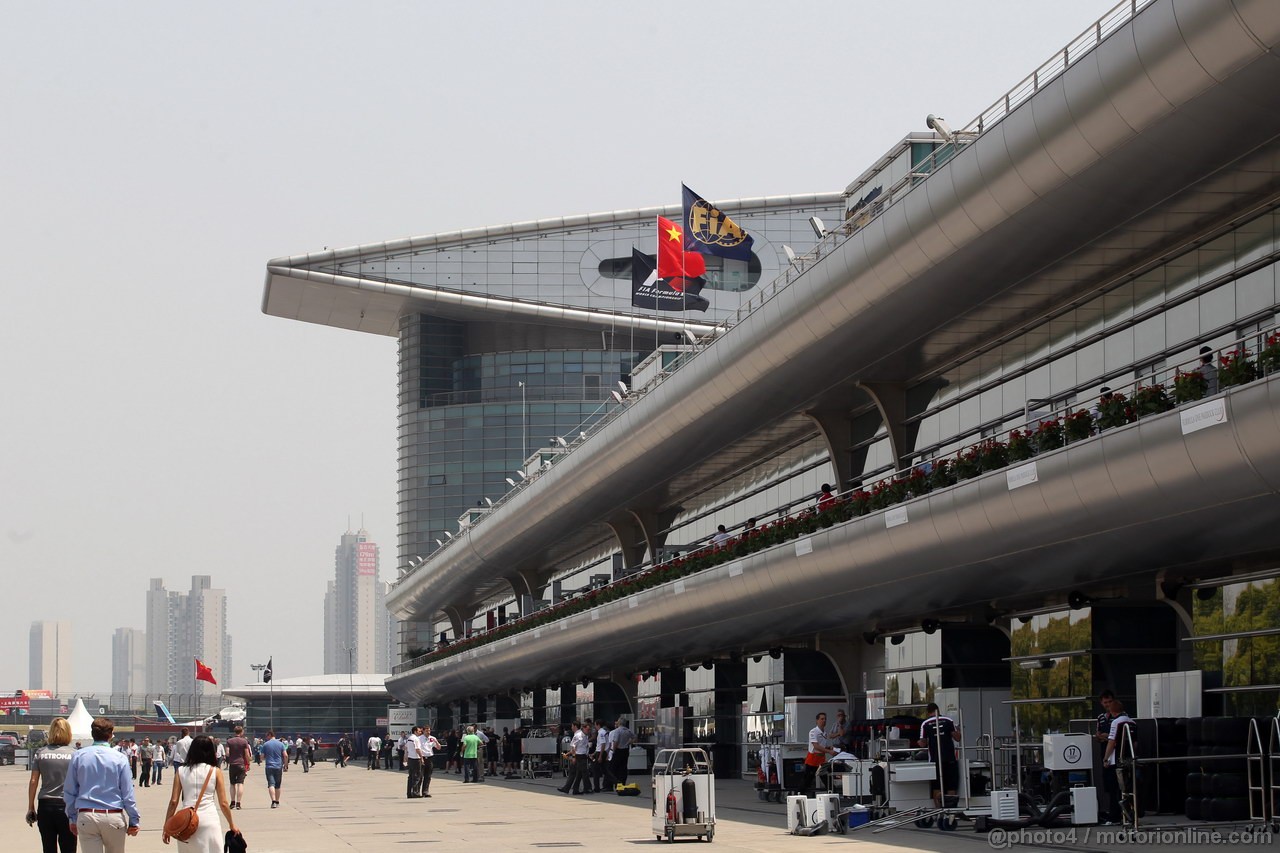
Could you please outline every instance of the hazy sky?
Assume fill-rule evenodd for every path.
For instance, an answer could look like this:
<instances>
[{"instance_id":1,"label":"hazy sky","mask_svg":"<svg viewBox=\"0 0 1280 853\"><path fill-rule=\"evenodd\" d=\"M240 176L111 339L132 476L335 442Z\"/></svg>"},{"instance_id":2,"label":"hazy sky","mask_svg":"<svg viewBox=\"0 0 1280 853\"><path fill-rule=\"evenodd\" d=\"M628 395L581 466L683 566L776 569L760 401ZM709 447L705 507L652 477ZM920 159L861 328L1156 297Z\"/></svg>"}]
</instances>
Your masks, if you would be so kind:
<instances>
[{"instance_id":1,"label":"hazy sky","mask_svg":"<svg viewBox=\"0 0 1280 853\"><path fill-rule=\"evenodd\" d=\"M519 220L677 202L682 179L709 199L840 190L932 111L961 127L1112 6L1111 0L956 0L702 3L402 2L41 3L6 0L0 44L0 232L3 248L0 372L4 390L0 461L1 693L27 686L28 629L32 619L73 621L75 683L81 692L110 690L110 635L117 626L143 627L148 578L183 591L197 573L228 590L235 672L217 674L222 684L250 681L249 664L273 657L279 678L322 671L323 596L339 534L361 520L382 547L382 576L395 577L396 420L394 340L264 316L260 311L266 260L282 255Z\"/></svg>"}]
</instances>

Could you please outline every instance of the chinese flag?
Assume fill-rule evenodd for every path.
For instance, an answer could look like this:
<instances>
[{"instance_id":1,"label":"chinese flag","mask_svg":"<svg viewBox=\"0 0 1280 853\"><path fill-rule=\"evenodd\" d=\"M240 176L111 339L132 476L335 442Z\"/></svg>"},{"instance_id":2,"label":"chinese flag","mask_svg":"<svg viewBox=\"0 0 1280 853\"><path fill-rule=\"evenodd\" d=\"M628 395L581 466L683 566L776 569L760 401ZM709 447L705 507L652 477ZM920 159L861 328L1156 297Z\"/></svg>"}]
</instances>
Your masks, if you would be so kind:
<instances>
[{"instance_id":1,"label":"chinese flag","mask_svg":"<svg viewBox=\"0 0 1280 853\"><path fill-rule=\"evenodd\" d=\"M699 252L685 252L682 229L676 224L663 216L658 216L658 237L657 274L660 279L690 279L704 276L706 272L705 260Z\"/></svg>"},{"instance_id":2,"label":"chinese flag","mask_svg":"<svg viewBox=\"0 0 1280 853\"><path fill-rule=\"evenodd\" d=\"M200 681L204 681L216 685L217 683L210 668L202 663L197 657L195 660L195 680Z\"/></svg>"}]
</instances>

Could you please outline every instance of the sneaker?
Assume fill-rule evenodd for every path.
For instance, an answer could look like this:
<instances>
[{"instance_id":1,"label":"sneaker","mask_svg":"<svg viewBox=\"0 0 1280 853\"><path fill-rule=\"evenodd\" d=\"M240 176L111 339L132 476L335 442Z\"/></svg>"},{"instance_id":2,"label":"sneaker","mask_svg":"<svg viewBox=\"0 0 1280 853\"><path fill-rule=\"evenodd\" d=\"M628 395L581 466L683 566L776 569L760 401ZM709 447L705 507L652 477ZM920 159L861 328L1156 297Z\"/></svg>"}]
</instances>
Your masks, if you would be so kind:
<instances>
[{"instance_id":1,"label":"sneaker","mask_svg":"<svg viewBox=\"0 0 1280 853\"><path fill-rule=\"evenodd\" d=\"M279 803L274 801L271 804L271 809L274 809L278 807Z\"/></svg>"}]
</instances>

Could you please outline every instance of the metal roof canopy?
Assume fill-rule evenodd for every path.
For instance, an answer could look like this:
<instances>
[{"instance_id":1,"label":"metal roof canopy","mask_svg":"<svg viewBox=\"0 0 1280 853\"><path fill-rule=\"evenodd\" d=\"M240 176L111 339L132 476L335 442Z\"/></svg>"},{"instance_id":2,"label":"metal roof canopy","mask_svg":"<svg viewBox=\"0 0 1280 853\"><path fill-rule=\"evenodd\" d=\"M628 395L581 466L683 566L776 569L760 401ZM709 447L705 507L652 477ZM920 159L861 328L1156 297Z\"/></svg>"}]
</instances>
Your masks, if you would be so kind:
<instances>
[{"instance_id":1,"label":"metal roof canopy","mask_svg":"<svg viewBox=\"0 0 1280 853\"><path fill-rule=\"evenodd\" d=\"M1273 95L1280 83L1280 7L1262 0L1196 2L1155 2L923 182L601 430L391 591L387 604L399 618L424 618L450 603L474 602L514 568L553 551L564 538L632 506L666 506L680 499L668 487L712 459L717 466L760 431L775 430L833 388L857 380L908 382L1006 332L1094 291L1118 270L1176 246L1209 223L1250 207L1280 189L1280 110Z\"/></svg>"}]
</instances>

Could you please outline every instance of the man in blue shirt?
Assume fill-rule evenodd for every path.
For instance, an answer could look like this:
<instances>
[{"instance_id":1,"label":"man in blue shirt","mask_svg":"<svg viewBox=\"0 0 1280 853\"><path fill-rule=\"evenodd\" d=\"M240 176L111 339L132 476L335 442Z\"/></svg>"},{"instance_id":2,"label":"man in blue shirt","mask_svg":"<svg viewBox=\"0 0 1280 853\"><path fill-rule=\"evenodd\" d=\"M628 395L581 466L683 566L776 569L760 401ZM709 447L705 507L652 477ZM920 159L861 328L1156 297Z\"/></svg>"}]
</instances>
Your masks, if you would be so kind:
<instances>
[{"instance_id":1,"label":"man in blue shirt","mask_svg":"<svg viewBox=\"0 0 1280 853\"><path fill-rule=\"evenodd\" d=\"M265 767L265 772L272 809L278 808L282 778L282 774L288 770L288 746L280 740L275 739L275 734L273 730L268 730L266 740L261 746L260 751Z\"/></svg>"},{"instance_id":2,"label":"man in blue shirt","mask_svg":"<svg viewBox=\"0 0 1280 853\"><path fill-rule=\"evenodd\" d=\"M92 746L77 751L70 761L63 787L63 796L72 834L77 835L80 848L88 853L124 853L126 836L137 836L140 819L135 799L128 758L110 746L114 725L109 718L96 718L91 725Z\"/></svg>"}]
</instances>

